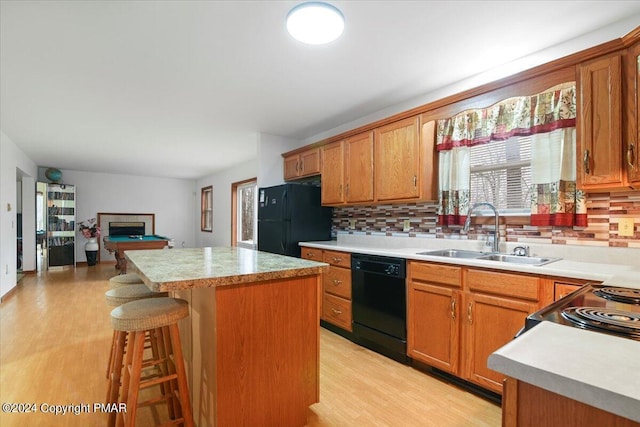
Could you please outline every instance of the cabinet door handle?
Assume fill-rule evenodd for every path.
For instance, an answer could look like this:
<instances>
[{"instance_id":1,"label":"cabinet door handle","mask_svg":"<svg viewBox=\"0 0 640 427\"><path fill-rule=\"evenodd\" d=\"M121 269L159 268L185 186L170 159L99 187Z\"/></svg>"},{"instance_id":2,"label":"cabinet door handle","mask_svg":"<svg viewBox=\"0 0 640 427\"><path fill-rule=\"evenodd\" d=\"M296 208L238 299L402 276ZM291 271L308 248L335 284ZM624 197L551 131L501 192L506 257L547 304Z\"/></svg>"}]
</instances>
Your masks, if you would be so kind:
<instances>
[{"instance_id":1,"label":"cabinet door handle","mask_svg":"<svg viewBox=\"0 0 640 427\"><path fill-rule=\"evenodd\" d=\"M627 157L627 162L629 167L634 168L634 144L629 144L626 157Z\"/></svg>"},{"instance_id":2,"label":"cabinet door handle","mask_svg":"<svg viewBox=\"0 0 640 427\"><path fill-rule=\"evenodd\" d=\"M339 263L342 262L342 258L332 257L332 261L335 263Z\"/></svg>"},{"instance_id":3,"label":"cabinet door handle","mask_svg":"<svg viewBox=\"0 0 640 427\"><path fill-rule=\"evenodd\" d=\"M337 286L341 284L342 282L341 280L337 279L333 279L333 281L332 281L335 286Z\"/></svg>"},{"instance_id":4,"label":"cabinet door handle","mask_svg":"<svg viewBox=\"0 0 640 427\"><path fill-rule=\"evenodd\" d=\"M303 172L304 170L304 161L301 161L300 164L300 171Z\"/></svg>"},{"instance_id":5,"label":"cabinet door handle","mask_svg":"<svg viewBox=\"0 0 640 427\"><path fill-rule=\"evenodd\" d=\"M348 197L349 193L349 184L347 184L346 187L345 193Z\"/></svg>"},{"instance_id":6,"label":"cabinet door handle","mask_svg":"<svg viewBox=\"0 0 640 427\"><path fill-rule=\"evenodd\" d=\"M315 257L314 253L310 252L307 252L306 255L308 259L310 259L315 258Z\"/></svg>"},{"instance_id":7,"label":"cabinet door handle","mask_svg":"<svg viewBox=\"0 0 640 427\"><path fill-rule=\"evenodd\" d=\"M470 325L473 324L472 319L472 303L471 301L468 305L467 313L468 321Z\"/></svg>"},{"instance_id":8,"label":"cabinet door handle","mask_svg":"<svg viewBox=\"0 0 640 427\"><path fill-rule=\"evenodd\" d=\"M413 183L414 187L417 187L417 177L415 174L413 177Z\"/></svg>"},{"instance_id":9,"label":"cabinet door handle","mask_svg":"<svg viewBox=\"0 0 640 427\"><path fill-rule=\"evenodd\" d=\"M342 314L342 311L338 310L334 309L336 308L331 308L331 310L334 315L338 315Z\"/></svg>"},{"instance_id":10,"label":"cabinet door handle","mask_svg":"<svg viewBox=\"0 0 640 427\"><path fill-rule=\"evenodd\" d=\"M295 165L296 172L299 172L300 171L299 166L299 162L296 162L296 167Z\"/></svg>"},{"instance_id":11,"label":"cabinet door handle","mask_svg":"<svg viewBox=\"0 0 640 427\"><path fill-rule=\"evenodd\" d=\"M584 152L583 161L584 170L586 174L590 174L589 161L589 150L585 150Z\"/></svg>"},{"instance_id":12,"label":"cabinet door handle","mask_svg":"<svg viewBox=\"0 0 640 427\"><path fill-rule=\"evenodd\" d=\"M455 311L456 303L456 302L455 298L452 298L451 305L451 317L454 321L456 317Z\"/></svg>"}]
</instances>

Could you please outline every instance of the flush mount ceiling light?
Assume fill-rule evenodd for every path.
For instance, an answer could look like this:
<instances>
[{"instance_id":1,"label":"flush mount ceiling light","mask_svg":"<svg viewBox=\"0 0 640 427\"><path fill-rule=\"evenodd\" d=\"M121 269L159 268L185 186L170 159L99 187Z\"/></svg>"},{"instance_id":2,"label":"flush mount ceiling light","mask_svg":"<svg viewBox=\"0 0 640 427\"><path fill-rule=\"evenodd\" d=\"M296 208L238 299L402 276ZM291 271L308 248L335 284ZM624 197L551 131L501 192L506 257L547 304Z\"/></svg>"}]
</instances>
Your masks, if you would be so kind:
<instances>
[{"instance_id":1,"label":"flush mount ceiling light","mask_svg":"<svg viewBox=\"0 0 640 427\"><path fill-rule=\"evenodd\" d=\"M307 2L298 5L289 12L286 20L287 30L295 39L308 44L325 44L336 40L342 33L344 29L344 17L340 11L335 7L329 4L321 2Z\"/></svg>"}]
</instances>

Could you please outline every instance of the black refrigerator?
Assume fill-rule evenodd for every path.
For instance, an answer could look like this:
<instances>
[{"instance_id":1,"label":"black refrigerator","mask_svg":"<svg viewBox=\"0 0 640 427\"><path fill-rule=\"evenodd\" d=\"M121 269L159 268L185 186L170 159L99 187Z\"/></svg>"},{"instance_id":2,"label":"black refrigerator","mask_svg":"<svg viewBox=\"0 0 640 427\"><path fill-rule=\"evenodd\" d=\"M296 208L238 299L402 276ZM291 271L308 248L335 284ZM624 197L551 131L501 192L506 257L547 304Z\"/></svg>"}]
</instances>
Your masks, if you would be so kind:
<instances>
[{"instance_id":1,"label":"black refrigerator","mask_svg":"<svg viewBox=\"0 0 640 427\"><path fill-rule=\"evenodd\" d=\"M260 188L258 195L258 250L290 256L300 257L301 249L298 243L302 241L323 241L331 239L332 207L321 207L321 187L311 185L290 183L272 187Z\"/></svg>"}]
</instances>

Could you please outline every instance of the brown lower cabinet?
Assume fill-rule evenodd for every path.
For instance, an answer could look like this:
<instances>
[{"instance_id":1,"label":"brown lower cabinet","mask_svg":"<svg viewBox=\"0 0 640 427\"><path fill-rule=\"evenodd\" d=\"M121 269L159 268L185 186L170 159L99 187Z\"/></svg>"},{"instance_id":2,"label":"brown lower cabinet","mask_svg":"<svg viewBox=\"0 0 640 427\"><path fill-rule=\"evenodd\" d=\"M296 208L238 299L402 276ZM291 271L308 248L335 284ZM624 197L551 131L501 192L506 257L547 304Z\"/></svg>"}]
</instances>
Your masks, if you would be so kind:
<instances>
[{"instance_id":1,"label":"brown lower cabinet","mask_svg":"<svg viewBox=\"0 0 640 427\"><path fill-rule=\"evenodd\" d=\"M540 279L533 276L476 269L415 261L410 261L408 271L408 354L412 358L498 393L502 392L503 375L488 368L486 364L489 355L513 339L518 331L523 327L526 316L538 309L538 298L540 287Z\"/></svg>"},{"instance_id":2,"label":"brown lower cabinet","mask_svg":"<svg viewBox=\"0 0 640 427\"><path fill-rule=\"evenodd\" d=\"M461 282L461 267L409 261L408 265L407 326L407 342L408 356L442 370L456 375L459 371L458 366L460 343L460 305L462 301Z\"/></svg>"},{"instance_id":3,"label":"brown lower cabinet","mask_svg":"<svg viewBox=\"0 0 640 427\"><path fill-rule=\"evenodd\" d=\"M503 410L503 427L528 427L551 426L575 427L590 426L627 427L640 427L640 423L628 419L538 387L512 378L507 378L505 382L502 406Z\"/></svg>"},{"instance_id":4,"label":"brown lower cabinet","mask_svg":"<svg viewBox=\"0 0 640 427\"><path fill-rule=\"evenodd\" d=\"M346 252L326 250L304 247L301 252L302 258L329 263L330 265L329 271L323 275L322 297L321 308L321 319L352 333L352 313L351 290L351 254Z\"/></svg>"}]
</instances>

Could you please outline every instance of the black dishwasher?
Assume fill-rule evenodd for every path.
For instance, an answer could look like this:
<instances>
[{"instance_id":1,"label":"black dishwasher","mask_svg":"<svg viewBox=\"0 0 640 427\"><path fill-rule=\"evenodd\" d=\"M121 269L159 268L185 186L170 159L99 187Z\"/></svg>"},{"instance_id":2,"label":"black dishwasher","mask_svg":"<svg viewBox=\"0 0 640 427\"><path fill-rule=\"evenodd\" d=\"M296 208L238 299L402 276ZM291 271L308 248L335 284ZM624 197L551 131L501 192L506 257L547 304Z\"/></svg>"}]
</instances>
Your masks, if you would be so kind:
<instances>
[{"instance_id":1,"label":"black dishwasher","mask_svg":"<svg viewBox=\"0 0 640 427\"><path fill-rule=\"evenodd\" d=\"M406 274L406 263L404 259L362 254L352 254L352 300L353 334L357 343L402 363L408 363L406 352L406 286L405 282Z\"/></svg>"}]
</instances>

